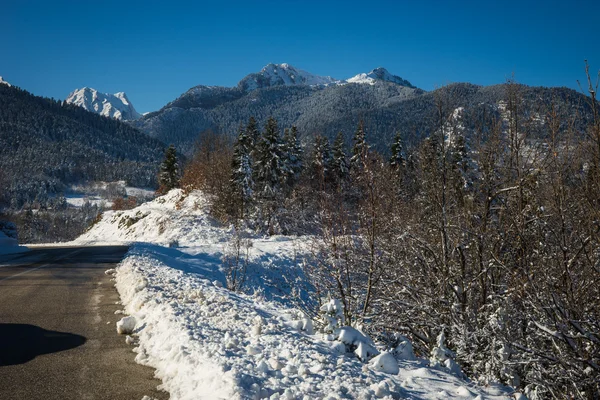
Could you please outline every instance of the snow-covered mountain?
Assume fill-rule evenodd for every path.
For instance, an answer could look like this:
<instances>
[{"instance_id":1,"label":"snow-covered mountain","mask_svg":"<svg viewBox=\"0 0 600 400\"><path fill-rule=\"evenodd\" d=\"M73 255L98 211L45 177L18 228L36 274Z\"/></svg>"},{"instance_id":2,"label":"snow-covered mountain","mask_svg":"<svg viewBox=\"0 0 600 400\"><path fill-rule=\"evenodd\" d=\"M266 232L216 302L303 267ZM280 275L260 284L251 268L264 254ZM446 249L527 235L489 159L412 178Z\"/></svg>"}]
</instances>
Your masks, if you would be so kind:
<instances>
[{"instance_id":1,"label":"snow-covered mountain","mask_svg":"<svg viewBox=\"0 0 600 400\"><path fill-rule=\"evenodd\" d=\"M3 84L8 86L11 87L12 85L8 82L3 79L1 75L0 78L0 84Z\"/></svg>"},{"instance_id":2,"label":"snow-covered mountain","mask_svg":"<svg viewBox=\"0 0 600 400\"><path fill-rule=\"evenodd\" d=\"M86 87L82 89L78 89L69 94L65 102L77 105L89 111L105 116L122 120L135 120L142 117L135 109L124 92L120 92L113 94L102 93L92 88Z\"/></svg>"},{"instance_id":3,"label":"snow-covered mountain","mask_svg":"<svg viewBox=\"0 0 600 400\"><path fill-rule=\"evenodd\" d=\"M286 63L278 64L269 63L257 73L250 74L244 78L239 82L238 87L245 91L251 91L257 89L274 86L291 85L326 86L342 82L329 76L319 76L296 68Z\"/></svg>"},{"instance_id":4,"label":"snow-covered mountain","mask_svg":"<svg viewBox=\"0 0 600 400\"><path fill-rule=\"evenodd\" d=\"M374 85L378 81L382 81L395 83L400 85L409 87L414 88L414 86L408 81L390 73L383 67L380 67L375 69L368 73L361 73L353 77L346 80L345 82L352 83L367 84Z\"/></svg>"},{"instance_id":5,"label":"snow-covered mountain","mask_svg":"<svg viewBox=\"0 0 600 400\"><path fill-rule=\"evenodd\" d=\"M278 64L269 63L257 73L253 73L248 75L239 82L238 87L245 92L275 86L304 85L323 88L333 85L344 85L348 83L353 83L374 85L377 81L389 82L408 87L415 88L410 82L398 76L390 74L385 68L380 67L375 69L368 73L362 73L346 80L340 80L327 76L323 76L315 75L292 66L286 63Z\"/></svg>"}]
</instances>

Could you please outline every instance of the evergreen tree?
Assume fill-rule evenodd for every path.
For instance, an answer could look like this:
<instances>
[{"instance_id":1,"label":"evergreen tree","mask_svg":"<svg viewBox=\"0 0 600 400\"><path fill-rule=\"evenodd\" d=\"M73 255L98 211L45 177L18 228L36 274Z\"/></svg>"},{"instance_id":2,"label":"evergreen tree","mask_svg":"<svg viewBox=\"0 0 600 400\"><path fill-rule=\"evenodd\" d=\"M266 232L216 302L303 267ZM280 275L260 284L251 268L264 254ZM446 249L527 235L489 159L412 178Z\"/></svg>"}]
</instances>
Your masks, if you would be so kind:
<instances>
[{"instance_id":1,"label":"evergreen tree","mask_svg":"<svg viewBox=\"0 0 600 400\"><path fill-rule=\"evenodd\" d=\"M397 170L398 169L404 167L406 162L404 154L403 143L400 131L397 131L393 142L391 148L391 157L389 161L391 167Z\"/></svg>"},{"instance_id":2,"label":"evergreen tree","mask_svg":"<svg viewBox=\"0 0 600 400\"><path fill-rule=\"evenodd\" d=\"M272 116L268 120L263 133L256 149L255 173L256 177L257 187L264 198L275 198L278 193L281 189L281 183L284 178L283 151L280 135L276 120Z\"/></svg>"},{"instance_id":3,"label":"evergreen tree","mask_svg":"<svg viewBox=\"0 0 600 400\"><path fill-rule=\"evenodd\" d=\"M350 165L351 169L359 170L363 168L367 158L369 146L366 142L364 127L363 121L361 120L358 125L357 129L353 138L353 154L350 161Z\"/></svg>"},{"instance_id":4,"label":"evergreen tree","mask_svg":"<svg viewBox=\"0 0 600 400\"><path fill-rule=\"evenodd\" d=\"M347 177L348 173L348 165L347 156L345 152L344 145L344 139L341 130L337 135L333 145L333 158L331 163L332 167L332 175L336 178L338 182L344 181Z\"/></svg>"},{"instance_id":5,"label":"evergreen tree","mask_svg":"<svg viewBox=\"0 0 600 400\"><path fill-rule=\"evenodd\" d=\"M258 124L253 116L251 116L246 127L246 135L248 139L248 147L250 156L254 159L256 159L256 149L260 140L260 133L258 128Z\"/></svg>"},{"instance_id":6,"label":"evergreen tree","mask_svg":"<svg viewBox=\"0 0 600 400\"><path fill-rule=\"evenodd\" d=\"M232 165L231 185L233 190L240 202L240 217L244 218L245 213L252 198L253 190L252 168L250 155L252 144L250 136L248 136L248 130L246 130L240 125L237 141L234 146Z\"/></svg>"},{"instance_id":7,"label":"evergreen tree","mask_svg":"<svg viewBox=\"0 0 600 400\"><path fill-rule=\"evenodd\" d=\"M284 132L284 138L283 142L285 166L286 182L287 186L291 188L298 180L303 168L303 164L302 160L303 152L298 135L297 129L294 125L291 129L286 129Z\"/></svg>"},{"instance_id":8,"label":"evergreen tree","mask_svg":"<svg viewBox=\"0 0 600 400\"><path fill-rule=\"evenodd\" d=\"M174 188L179 187L179 181L180 173L178 161L176 151L174 145L170 145L168 149L166 150L164 159L160 166L160 170L158 179L160 184L159 191L161 193L165 193Z\"/></svg>"},{"instance_id":9,"label":"evergreen tree","mask_svg":"<svg viewBox=\"0 0 600 400\"><path fill-rule=\"evenodd\" d=\"M326 137L320 135L316 135L314 141L314 146L311 161L311 177L319 182L328 181L331 175L332 159L329 141Z\"/></svg>"}]
</instances>

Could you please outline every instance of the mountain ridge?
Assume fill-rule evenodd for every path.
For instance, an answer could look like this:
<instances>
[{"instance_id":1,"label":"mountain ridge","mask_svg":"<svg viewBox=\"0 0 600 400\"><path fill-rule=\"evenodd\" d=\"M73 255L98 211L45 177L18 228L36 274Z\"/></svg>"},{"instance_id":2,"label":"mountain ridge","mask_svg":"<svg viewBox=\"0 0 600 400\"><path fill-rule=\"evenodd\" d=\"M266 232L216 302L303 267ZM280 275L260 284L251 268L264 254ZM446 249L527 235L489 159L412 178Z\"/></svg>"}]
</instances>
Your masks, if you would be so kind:
<instances>
[{"instance_id":1,"label":"mountain ridge","mask_svg":"<svg viewBox=\"0 0 600 400\"><path fill-rule=\"evenodd\" d=\"M95 89L87 87L75 90L69 94L65 101L70 104L79 106L87 110L104 116L121 120L134 120L139 119L142 115L137 112L125 93L126 92L119 92L114 94L102 93Z\"/></svg>"}]
</instances>

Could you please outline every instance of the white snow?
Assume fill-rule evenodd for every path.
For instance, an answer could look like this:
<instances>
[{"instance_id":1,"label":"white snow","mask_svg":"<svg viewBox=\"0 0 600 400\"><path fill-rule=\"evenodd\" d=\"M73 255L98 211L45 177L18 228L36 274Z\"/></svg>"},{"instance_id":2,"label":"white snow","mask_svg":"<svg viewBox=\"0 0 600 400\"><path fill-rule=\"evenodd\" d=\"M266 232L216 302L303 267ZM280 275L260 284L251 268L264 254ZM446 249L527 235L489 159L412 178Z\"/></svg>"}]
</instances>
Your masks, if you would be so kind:
<instances>
[{"instance_id":1,"label":"white snow","mask_svg":"<svg viewBox=\"0 0 600 400\"><path fill-rule=\"evenodd\" d=\"M70 206L81 208L84 204L88 203L91 205L95 205L101 208L107 208L111 207L113 203L106 199L99 196L91 196L80 194L69 194L65 196L66 201Z\"/></svg>"},{"instance_id":2,"label":"white snow","mask_svg":"<svg viewBox=\"0 0 600 400\"><path fill-rule=\"evenodd\" d=\"M391 82L405 86L412 86L409 82L399 77L388 72L385 68L380 67L373 70L368 73L361 73L354 76L344 81L348 83L353 83L375 85L379 81Z\"/></svg>"},{"instance_id":3,"label":"white snow","mask_svg":"<svg viewBox=\"0 0 600 400\"><path fill-rule=\"evenodd\" d=\"M136 325L136 321L135 317L131 316L127 316L119 320L116 324L117 333L122 334L129 334L133 333L134 330Z\"/></svg>"},{"instance_id":4,"label":"white snow","mask_svg":"<svg viewBox=\"0 0 600 400\"><path fill-rule=\"evenodd\" d=\"M250 91L261 88L279 85L297 85L301 84L316 87L324 87L332 85L344 85L349 83L353 83L374 85L379 81L390 82L405 86L412 87L409 82L397 76L390 73L384 68L380 67L373 70L368 73L360 73L346 80L340 80L327 76L323 76L315 75L292 66L286 63L278 64L271 63L262 68L260 72L251 74L245 77L239 84L246 90Z\"/></svg>"},{"instance_id":5,"label":"white snow","mask_svg":"<svg viewBox=\"0 0 600 400\"><path fill-rule=\"evenodd\" d=\"M0 84L3 84L8 86L9 87L13 86L8 82L4 80L2 76L0 76Z\"/></svg>"},{"instance_id":6,"label":"white snow","mask_svg":"<svg viewBox=\"0 0 600 400\"><path fill-rule=\"evenodd\" d=\"M17 253L24 252L28 251L28 248L23 246L19 246L17 239L12 238L7 236L4 232L0 231L0 254L12 254Z\"/></svg>"},{"instance_id":7,"label":"white snow","mask_svg":"<svg viewBox=\"0 0 600 400\"><path fill-rule=\"evenodd\" d=\"M370 363L375 370L384 372L390 374L399 374L399 367L398 362L392 354L388 352L384 352L379 355L373 358Z\"/></svg>"},{"instance_id":8,"label":"white snow","mask_svg":"<svg viewBox=\"0 0 600 400\"><path fill-rule=\"evenodd\" d=\"M101 93L92 88L86 87L82 89L77 89L69 94L66 100L67 103L74 104L83 108L91 112L97 113L101 115L117 119L128 120L135 120L140 118L141 116L135 109L124 92L119 92L115 94Z\"/></svg>"},{"instance_id":9,"label":"white snow","mask_svg":"<svg viewBox=\"0 0 600 400\"><path fill-rule=\"evenodd\" d=\"M223 267L222 257L227 243L235 233L234 229L220 227L207 215L207 202L201 193L195 191L186 197L181 190L173 190L166 195L128 211L105 213L103 219L79 239L77 243L96 243L106 241L136 242L115 272L116 286L126 311L133 319L136 361L156 368L156 376L162 380L161 388L169 392L171 399L243 399L260 398L281 399L404 398L427 399L448 398L471 399L481 398L492 399L508 398L506 389L493 387L481 388L451 373L443 366L431 368L427 359L415 358L411 347L406 343L392 350L381 347L358 329L343 325L342 303L332 298L320 312L329 318L330 333L317 333L318 329L328 329L292 306L288 277L302 279L297 260L305 252L309 238L270 237L264 238L250 237L248 276L245 295L226 289L226 272Z\"/></svg>"},{"instance_id":10,"label":"white snow","mask_svg":"<svg viewBox=\"0 0 600 400\"><path fill-rule=\"evenodd\" d=\"M240 82L248 92L258 88L267 87L278 85L298 85L300 84L312 86L327 86L332 84L336 84L342 82L329 76L319 76L294 67L286 63L276 64L270 63L264 67L257 73L248 75Z\"/></svg>"}]
</instances>

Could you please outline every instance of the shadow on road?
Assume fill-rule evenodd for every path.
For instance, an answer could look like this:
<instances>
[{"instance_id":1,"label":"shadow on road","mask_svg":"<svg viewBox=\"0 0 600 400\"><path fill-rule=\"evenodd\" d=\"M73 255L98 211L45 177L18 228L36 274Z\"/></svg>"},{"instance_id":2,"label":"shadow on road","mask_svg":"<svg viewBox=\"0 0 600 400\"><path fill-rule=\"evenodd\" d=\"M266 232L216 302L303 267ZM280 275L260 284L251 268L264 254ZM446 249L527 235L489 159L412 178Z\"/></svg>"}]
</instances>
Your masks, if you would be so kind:
<instances>
[{"instance_id":1,"label":"shadow on road","mask_svg":"<svg viewBox=\"0 0 600 400\"><path fill-rule=\"evenodd\" d=\"M82 345L86 342L86 338L75 334L46 330L37 326L25 324L12 324L0 323L0 366L6 366L26 363L32 360L37 356L47 354L68 350Z\"/></svg>"}]
</instances>

